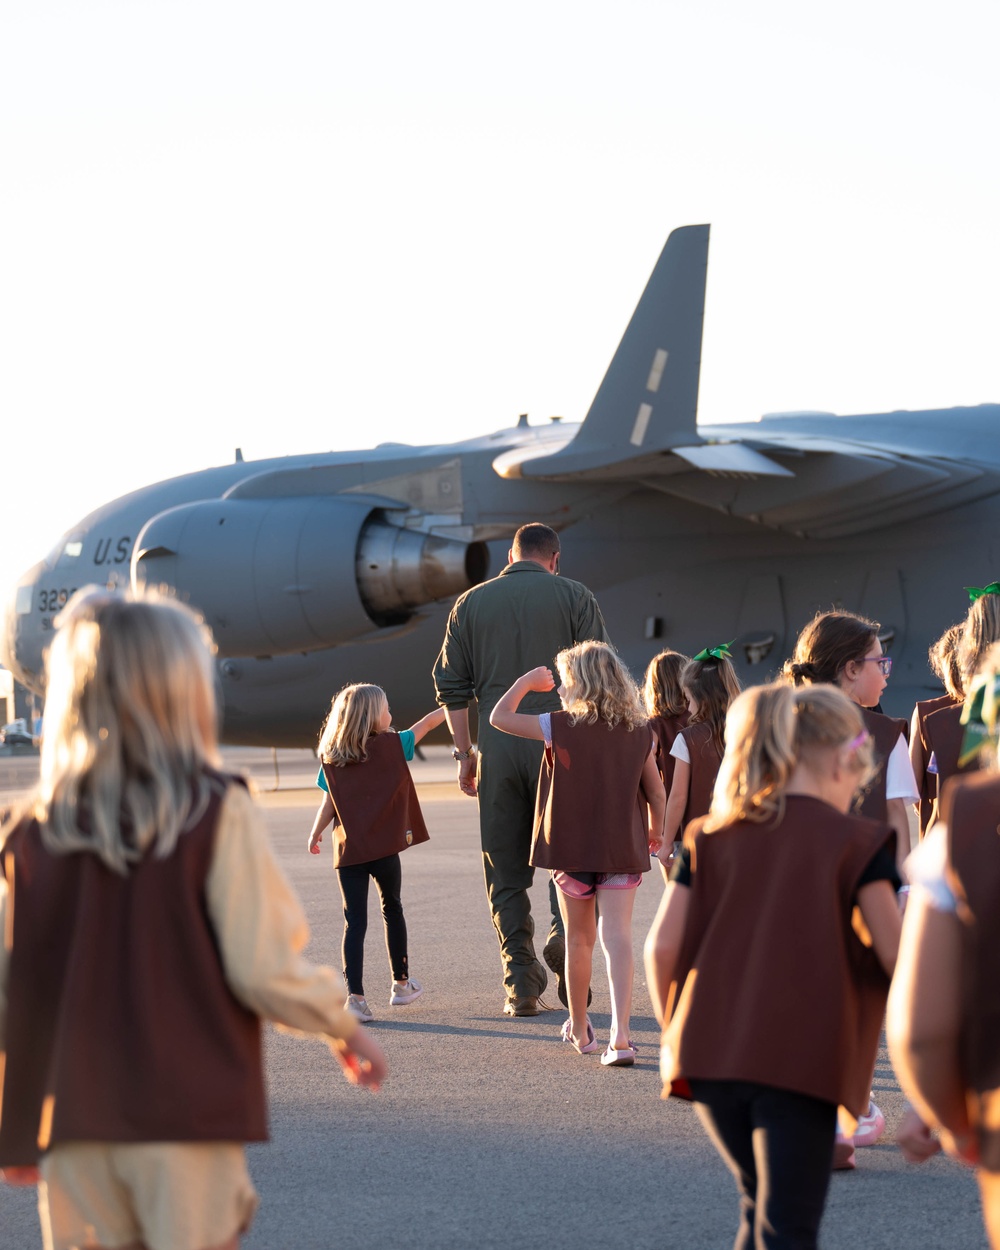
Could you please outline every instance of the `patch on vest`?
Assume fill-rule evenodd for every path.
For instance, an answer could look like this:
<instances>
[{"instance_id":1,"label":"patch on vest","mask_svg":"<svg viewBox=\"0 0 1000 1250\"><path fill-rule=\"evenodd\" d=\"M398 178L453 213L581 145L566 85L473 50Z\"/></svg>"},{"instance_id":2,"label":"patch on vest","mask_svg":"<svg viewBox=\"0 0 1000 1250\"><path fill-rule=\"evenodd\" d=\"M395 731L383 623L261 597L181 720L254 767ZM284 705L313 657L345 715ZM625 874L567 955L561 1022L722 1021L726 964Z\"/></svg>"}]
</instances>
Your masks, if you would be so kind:
<instances>
[{"instance_id":1,"label":"patch on vest","mask_svg":"<svg viewBox=\"0 0 1000 1250\"><path fill-rule=\"evenodd\" d=\"M407 830L405 834L405 839L408 846L412 845L413 839L413 835L411 830Z\"/></svg>"}]
</instances>

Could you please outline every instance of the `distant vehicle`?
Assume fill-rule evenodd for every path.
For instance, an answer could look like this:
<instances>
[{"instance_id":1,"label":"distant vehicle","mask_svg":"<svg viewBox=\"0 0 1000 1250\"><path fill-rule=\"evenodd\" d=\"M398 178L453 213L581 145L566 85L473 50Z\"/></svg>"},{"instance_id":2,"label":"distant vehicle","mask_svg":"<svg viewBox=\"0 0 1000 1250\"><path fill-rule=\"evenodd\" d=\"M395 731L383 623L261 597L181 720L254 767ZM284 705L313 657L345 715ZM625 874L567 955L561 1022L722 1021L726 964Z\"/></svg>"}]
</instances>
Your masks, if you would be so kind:
<instances>
[{"instance_id":1,"label":"distant vehicle","mask_svg":"<svg viewBox=\"0 0 1000 1250\"><path fill-rule=\"evenodd\" d=\"M8 746L34 746L34 740L30 732L26 720L20 718L3 726L0 730L0 744Z\"/></svg>"},{"instance_id":2,"label":"distant vehicle","mask_svg":"<svg viewBox=\"0 0 1000 1250\"><path fill-rule=\"evenodd\" d=\"M881 621L883 643L895 661L885 709L900 714L934 688L926 663L927 646L967 608L963 585L986 585L1000 570L1000 406L843 417L822 413L789 413L731 426L696 426L709 227L692 225L672 232L583 423L517 424L490 435L444 445L338 452L224 465L153 485L100 508L63 537L54 552L20 579L3 613L0 655L25 685L41 693L43 652L59 607L82 584L168 583L203 612L218 641L225 742L312 746L331 695L347 681L374 681L387 689L398 724L416 720L432 702L431 670L452 598L502 565L517 525L539 519L564 532L562 570L596 591L614 643L636 675L665 644L689 654L732 638L742 680L765 681L788 655L798 630L816 610L841 605Z\"/></svg>"}]
</instances>

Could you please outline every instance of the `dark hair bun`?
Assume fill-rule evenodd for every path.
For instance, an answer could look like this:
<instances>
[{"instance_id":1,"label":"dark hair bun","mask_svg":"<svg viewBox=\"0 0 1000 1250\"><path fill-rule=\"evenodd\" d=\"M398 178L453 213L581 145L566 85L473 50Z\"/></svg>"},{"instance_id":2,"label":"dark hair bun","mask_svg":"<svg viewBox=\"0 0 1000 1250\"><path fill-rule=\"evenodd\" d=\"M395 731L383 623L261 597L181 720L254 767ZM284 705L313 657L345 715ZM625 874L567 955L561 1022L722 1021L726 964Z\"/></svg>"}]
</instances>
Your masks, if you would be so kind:
<instances>
[{"instance_id":1,"label":"dark hair bun","mask_svg":"<svg viewBox=\"0 0 1000 1250\"><path fill-rule=\"evenodd\" d=\"M787 661L784 666L784 675L791 680L796 686L804 682L814 682L817 677L817 670L814 664L807 662L801 662Z\"/></svg>"}]
</instances>

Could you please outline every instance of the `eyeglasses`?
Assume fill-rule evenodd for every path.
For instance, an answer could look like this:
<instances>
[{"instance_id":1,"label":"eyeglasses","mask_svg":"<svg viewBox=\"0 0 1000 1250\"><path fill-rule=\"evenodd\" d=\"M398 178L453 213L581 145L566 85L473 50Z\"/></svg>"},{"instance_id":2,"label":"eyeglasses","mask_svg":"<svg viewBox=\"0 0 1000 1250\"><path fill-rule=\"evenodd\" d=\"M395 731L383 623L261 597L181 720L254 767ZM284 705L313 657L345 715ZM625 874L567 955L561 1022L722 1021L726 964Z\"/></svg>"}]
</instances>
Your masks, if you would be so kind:
<instances>
[{"instance_id":1,"label":"eyeglasses","mask_svg":"<svg viewBox=\"0 0 1000 1250\"><path fill-rule=\"evenodd\" d=\"M874 662L878 664L882 675L888 678L891 672L893 663L892 658L885 656L877 657L864 657L864 662Z\"/></svg>"}]
</instances>

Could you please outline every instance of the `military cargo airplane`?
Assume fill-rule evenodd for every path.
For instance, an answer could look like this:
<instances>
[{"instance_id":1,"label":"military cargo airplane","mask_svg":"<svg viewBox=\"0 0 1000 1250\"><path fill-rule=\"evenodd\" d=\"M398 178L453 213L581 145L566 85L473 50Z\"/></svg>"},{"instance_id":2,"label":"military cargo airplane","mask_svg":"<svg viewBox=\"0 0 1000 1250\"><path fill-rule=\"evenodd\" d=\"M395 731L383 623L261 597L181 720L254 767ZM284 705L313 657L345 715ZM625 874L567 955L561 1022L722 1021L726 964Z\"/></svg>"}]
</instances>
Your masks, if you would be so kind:
<instances>
[{"instance_id":1,"label":"military cargo airplane","mask_svg":"<svg viewBox=\"0 0 1000 1250\"><path fill-rule=\"evenodd\" d=\"M82 584L168 584L203 613L218 642L224 742L313 746L331 695L347 681L368 680L387 688L398 723L410 723L433 705L430 672L453 597L503 566L512 532L526 520L544 521L563 533L563 571L596 591L614 643L637 675L664 645L689 653L730 638L743 681L767 680L789 654L800 626L818 609L839 605L877 619L895 666L883 706L899 714L936 688L925 664L928 644L965 611L964 584L986 584L1000 566L1000 409L996 406L853 416L803 412L698 428L697 411L709 228L698 224L671 233L583 423L527 422L464 442L421 447L400 446L232 463L152 485L101 507L65 535L51 554L22 577L4 610L0 654L24 685L41 691L43 652L59 607Z\"/></svg>"}]
</instances>

